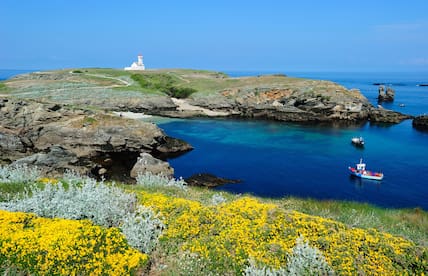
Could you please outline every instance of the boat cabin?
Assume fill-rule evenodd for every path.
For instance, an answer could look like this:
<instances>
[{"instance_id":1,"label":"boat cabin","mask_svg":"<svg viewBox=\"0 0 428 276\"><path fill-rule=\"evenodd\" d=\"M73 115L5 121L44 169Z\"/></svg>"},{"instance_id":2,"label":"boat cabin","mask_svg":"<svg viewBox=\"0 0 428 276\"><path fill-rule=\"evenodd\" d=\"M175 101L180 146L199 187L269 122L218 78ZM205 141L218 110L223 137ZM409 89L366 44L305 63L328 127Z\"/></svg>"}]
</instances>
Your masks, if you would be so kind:
<instances>
[{"instance_id":1,"label":"boat cabin","mask_svg":"<svg viewBox=\"0 0 428 276\"><path fill-rule=\"evenodd\" d=\"M356 164L356 169L360 171L364 171L366 167L366 164L364 163L362 163L362 159L360 159L360 163Z\"/></svg>"}]
</instances>

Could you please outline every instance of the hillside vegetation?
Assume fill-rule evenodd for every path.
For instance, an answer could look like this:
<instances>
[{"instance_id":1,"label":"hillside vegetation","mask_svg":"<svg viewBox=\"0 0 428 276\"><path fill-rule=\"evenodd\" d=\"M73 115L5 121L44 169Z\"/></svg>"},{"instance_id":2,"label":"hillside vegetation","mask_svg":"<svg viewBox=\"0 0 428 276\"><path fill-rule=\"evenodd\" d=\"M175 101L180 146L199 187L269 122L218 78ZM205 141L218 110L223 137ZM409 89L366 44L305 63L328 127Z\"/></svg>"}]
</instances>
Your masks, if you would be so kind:
<instances>
[{"instance_id":1,"label":"hillside vegetation","mask_svg":"<svg viewBox=\"0 0 428 276\"><path fill-rule=\"evenodd\" d=\"M322 275L334 273L340 275L421 275L428 270L428 253L427 240L428 214L421 210L386 210L367 205L344 202L323 202L290 198L275 200L257 198L247 195L236 195L204 189L187 187L182 180L172 180L152 175L138 176L136 185L120 185L95 181L69 172L61 179L40 178L35 170L29 172L27 178L23 178L12 168L0 168L0 191L3 195L0 205L0 250L0 271L6 272L68 275L72 274L97 275L103 273L119 275L139 274L158 275L285 275ZM29 189L29 193L20 194L25 186ZM79 244L71 243L74 239L80 240ZM29 168L19 168L26 173Z\"/></svg>"},{"instance_id":2,"label":"hillside vegetation","mask_svg":"<svg viewBox=\"0 0 428 276\"><path fill-rule=\"evenodd\" d=\"M21 98L34 98L53 101L59 100L68 102L77 101L79 97L84 95L85 99L111 97L115 98L126 97L141 97L145 95L162 94L184 98L193 95L208 95L228 91L249 91L257 88L260 92L272 88L291 89L295 90L302 89L310 94L316 85L316 93L321 95L339 90L344 93L350 93L344 88L331 82L293 78L282 75L269 75L265 76L232 78L223 73L202 70L178 69L149 70L137 72L112 69L105 69L87 68L85 69L62 70L32 73L18 76L3 82L2 86L7 86L9 95Z\"/></svg>"}]
</instances>

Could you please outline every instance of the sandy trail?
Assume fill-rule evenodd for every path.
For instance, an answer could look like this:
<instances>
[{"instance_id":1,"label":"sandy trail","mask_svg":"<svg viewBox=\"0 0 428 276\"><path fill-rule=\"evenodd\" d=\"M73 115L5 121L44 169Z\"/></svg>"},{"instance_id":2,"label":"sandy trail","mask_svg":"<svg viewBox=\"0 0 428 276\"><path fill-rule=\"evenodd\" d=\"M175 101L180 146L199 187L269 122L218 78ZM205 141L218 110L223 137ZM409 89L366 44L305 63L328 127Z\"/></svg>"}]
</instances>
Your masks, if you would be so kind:
<instances>
[{"instance_id":1,"label":"sandy trail","mask_svg":"<svg viewBox=\"0 0 428 276\"><path fill-rule=\"evenodd\" d=\"M171 98L175 105L178 105L177 110L182 111L197 111L202 113L208 116L229 116L230 114L229 112L215 111L198 106L193 105L189 104L186 100L183 99Z\"/></svg>"}]
</instances>

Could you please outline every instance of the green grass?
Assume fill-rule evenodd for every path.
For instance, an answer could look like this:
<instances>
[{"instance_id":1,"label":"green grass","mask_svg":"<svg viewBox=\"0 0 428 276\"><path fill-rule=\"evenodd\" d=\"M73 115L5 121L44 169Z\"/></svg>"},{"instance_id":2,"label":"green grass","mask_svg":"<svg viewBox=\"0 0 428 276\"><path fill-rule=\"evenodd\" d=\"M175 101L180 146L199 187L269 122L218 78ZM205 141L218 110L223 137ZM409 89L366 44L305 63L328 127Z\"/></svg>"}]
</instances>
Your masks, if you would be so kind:
<instances>
[{"instance_id":1,"label":"green grass","mask_svg":"<svg viewBox=\"0 0 428 276\"><path fill-rule=\"evenodd\" d=\"M70 103L77 99L83 99L80 95L84 92L85 98L92 99L103 98L106 94L110 98L110 92L114 93L114 97L128 98L130 93L135 93L141 96L148 95L168 95L172 97L181 98L193 97L194 98L212 96L216 97L223 92L228 92L228 97L235 97L244 96L249 92L262 92L274 89L284 89L303 93L310 90L315 91L322 96L323 100L328 101L330 93L340 89L344 96L351 96L344 88L327 81L320 81L289 77L279 74L254 77L246 77L232 78L223 73L214 71L183 69L166 69L137 71L127 71L119 69L97 68L75 68L71 69L47 72L60 76L55 81L37 78L33 80L25 79L9 80L10 94L19 98L36 98L43 99L50 96L50 101L65 102ZM87 87L85 91L81 90Z\"/></svg>"},{"instance_id":2,"label":"green grass","mask_svg":"<svg viewBox=\"0 0 428 276\"><path fill-rule=\"evenodd\" d=\"M0 202L5 201L14 196L17 195L24 193L29 186L31 184L25 183L0 183ZM43 187L43 183L37 183L38 187Z\"/></svg>"},{"instance_id":3,"label":"green grass","mask_svg":"<svg viewBox=\"0 0 428 276\"><path fill-rule=\"evenodd\" d=\"M197 91L196 89L188 87L181 87L183 80L178 77L171 74L165 73L159 73L155 74L132 74L131 79L138 83L144 90L148 90L150 92L161 92L166 94L172 97L179 98L186 98Z\"/></svg>"},{"instance_id":4,"label":"green grass","mask_svg":"<svg viewBox=\"0 0 428 276\"><path fill-rule=\"evenodd\" d=\"M1 82L0 83L0 93L8 93L10 89L7 87L5 83Z\"/></svg>"}]
</instances>

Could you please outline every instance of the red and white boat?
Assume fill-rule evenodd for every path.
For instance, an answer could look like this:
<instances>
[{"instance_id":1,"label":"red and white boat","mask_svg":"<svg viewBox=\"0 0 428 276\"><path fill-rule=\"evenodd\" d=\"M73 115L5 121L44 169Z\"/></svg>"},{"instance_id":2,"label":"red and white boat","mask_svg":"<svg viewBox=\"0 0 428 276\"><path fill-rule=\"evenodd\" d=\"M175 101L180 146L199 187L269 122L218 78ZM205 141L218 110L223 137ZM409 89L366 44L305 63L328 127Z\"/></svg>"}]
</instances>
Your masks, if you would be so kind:
<instances>
[{"instance_id":1,"label":"red and white boat","mask_svg":"<svg viewBox=\"0 0 428 276\"><path fill-rule=\"evenodd\" d=\"M356 166L354 167L348 167L350 174L361 178L375 180L382 180L384 176L384 174L379 172L374 172L366 170L366 165L360 158L360 163L356 164Z\"/></svg>"}]
</instances>

